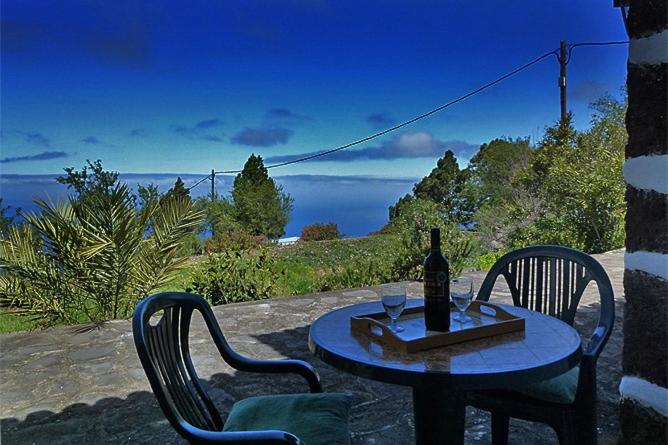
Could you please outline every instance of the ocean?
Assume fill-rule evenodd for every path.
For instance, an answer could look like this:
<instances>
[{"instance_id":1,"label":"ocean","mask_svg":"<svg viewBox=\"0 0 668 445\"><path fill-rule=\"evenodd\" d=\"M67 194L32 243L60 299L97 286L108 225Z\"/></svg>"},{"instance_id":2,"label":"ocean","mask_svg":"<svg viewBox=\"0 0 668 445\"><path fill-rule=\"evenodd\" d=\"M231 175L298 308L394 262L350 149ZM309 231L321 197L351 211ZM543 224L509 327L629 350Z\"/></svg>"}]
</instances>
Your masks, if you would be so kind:
<instances>
[{"instance_id":1,"label":"ocean","mask_svg":"<svg viewBox=\"0 0 668 445\"><path fill-rule=\"evenodd\" d=\"M278 176L274 178L279 185L294 198L294 206L288 226L287 224L285 237L299 236L303 227L316 222L335 222L345 237L364 236L381 228L388 220L388 207L393 204L402 196L410 192L417 178L387 178L364 176L293 175L295 176ZM49 199L53 201L67 198L67 188L55 181L55 175L8 175L0 175L0 195L3 199L3 205L28 211L37 209L34 198ZM120 179L131 187L153 183L163 192L167 191L179 175L187 187L196 183L203 176L186 174L148 174L121 174ZM221 196L229 196L234 176L216 176L216 193ZM191 191L193 198L210 194L210 181L207 180Z\"/></svg>"}]
</instances>

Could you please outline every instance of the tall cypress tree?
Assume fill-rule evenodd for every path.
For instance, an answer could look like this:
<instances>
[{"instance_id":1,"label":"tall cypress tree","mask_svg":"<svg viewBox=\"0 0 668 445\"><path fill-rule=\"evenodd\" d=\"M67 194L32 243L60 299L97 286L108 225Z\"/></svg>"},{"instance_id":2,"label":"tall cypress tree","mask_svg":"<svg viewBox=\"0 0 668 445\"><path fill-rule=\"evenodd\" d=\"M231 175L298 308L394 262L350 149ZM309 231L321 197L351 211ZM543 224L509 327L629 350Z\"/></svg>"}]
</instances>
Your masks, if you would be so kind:
<instances>
[{"instance_id":1,"label":"tall cypress tree","mask_svg":"<svg viewBox=\"0 0 668 445\"><path fill-rule=\"evenodd\" d=\"M277 238L285 234L285 227L289 221L290 215L293 205L293 199L270 177L261 157L253 154L248 159L242 171L235 177L232 193L232 198L237 219L244 229L255 235L264 235L270 238Z\"/></svg>"}]
</instances>

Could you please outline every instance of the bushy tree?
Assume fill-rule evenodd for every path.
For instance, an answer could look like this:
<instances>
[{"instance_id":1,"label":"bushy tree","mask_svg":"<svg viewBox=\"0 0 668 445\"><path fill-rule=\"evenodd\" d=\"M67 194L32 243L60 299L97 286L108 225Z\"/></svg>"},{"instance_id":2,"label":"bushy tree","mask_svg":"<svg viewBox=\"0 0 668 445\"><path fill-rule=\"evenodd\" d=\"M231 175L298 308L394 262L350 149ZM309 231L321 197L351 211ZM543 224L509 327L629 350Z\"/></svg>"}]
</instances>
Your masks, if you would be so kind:
<instances>
[{"instance_id":1,"label":"bushy tree","mask_svg":"<svg viewBox=\"0 0 668 445\"><path fill-rule=\"evenodd\" d=\"M115 171L108 171L103 168L101 159L93 162L86 160L87 165L80 170L70 167L64 169L66 175L57 177L56 181L67 186L67 188L73 191L78 200L84 200L90 198L94 199L103 195L108 195L115 186L118 180L119 173Z\"/></svg>"},{"instance_id":2,"label":"bushy tree","mask_svg":"<svg viewBox=\"0 0 668 445\"><path fill-rule=\"evenodd\" d=\"M196 209L203 212L205 216L203 220L201 231L210 232L212 237L217 234L228 231L238 231L243 230L241 225L236 218L236 210L233 204L230 200L224 198L211 202L207 197L198 197L194 203Z\"/></svg>"},{"instance_id":3,"label":"bushy tree","mask_svg":"<svg viewBox=\"0 0 668 445\"><path fill-rule=\"evenodd\" d=\"M401 216L404 210L412 205L414 200L428 200L438 204L445 210L448 221L465 224L469 222L475 209L475 204L468 186L469 171L460 169L455 156L451 150L447 150L442 158L438 160L435 168L425 177L414 186L412 195L405 195L393 206L389 207L389 214L390 220Z\"/></svg>"},{"instance_id":4,"label":"bushy tree","mask_svg":"<svg viewBox=\"0 0 668 445\"><path fill-rule=\"evenodd\" d=\"M533 154L524 179L529 181L532 186L537 186L537 192L541 189L542 182L542 177L548 174L556 159L560 157L565 150L573 150L576 146L578 134L573 125L573 117L571 113L567 113L566 119L559 121L545 130L545 134L539 143L537 149Z\"/></svg>"},{"instance_id":5,"label":"bushy tree","mask_svg":"<svg viewBox=\"0 0 668 445\"><path fill-rule=\"evenodd\" d=\"M468 176L466 171L460 169L454 154L451 150L447 150L442 158L438 159L436 167L424 178L414 186L413 191L414 196L418 199L429 200L439 204L447 213L450 220L454 222L467 222L470 217L470 213L468 208L469 204L463 194L465 184Z\"/></svg>"},{"instance_id":6,"label":"bushy tree","mask_svg":"<svg viewBox=\"0 0 668 445\"><path fill-rule=\"evenodd\" d=\"M531 150L528 138L518 138L514 140L507 138L498 138L481 145L479 150L471 159L467 168L469 175L468 180L470 184L478 189L478 196L482 204L492 202L508 202L512 197L512 191L516 175L526 167L530 160Z\"/></svg>"},{"instance_id":7,"label":"bushy tree","mask_svg":"<svg viewBox=\"0 0 668 445\"><path fill-rule=\"evenodd\" d=\"M475 233L483 248L494 252L506 250L510 247L515 247L532 244L537 244L537 242L517 242L517 235L533 225L543 211L544 203L542 196L522 183L515 183L511 189L508 199L504 200L484 202L475 213Z\"/></svg>"},{"instance_id":8,"label":"bushy tree","mask_svg":"<svg viewBox=\"0 0 668 445\"><path fill-rule=\"evenodd\" d=\"M400 217L407 207L411 205L415 198L412 194L406 194L397 201L394 205L389 207L389 221L391 222L396 218Z\"/></svg>"},{"instance_id":9,"label":"bushy tree","mask_svg":"<svg viewBox=\"0 0 668 445\"><path fill-rule=\"evenodd\" d=\"M519 208L525 204L533 203L532 195L528 195L523 185L517 183L517 176L527 168L531 158L532 151L526 138L511 139L507 138L499 138L486 143L482 144L479 150L472 158L467 168L469 172L468 183L471 199L476 202L476 211L474 217L476 231L480 240L485 248L493 250L503 249L508 244L510 235L517 229L517 224L524 224L531 216L534 210L527 206ZM516 218L519 213L523 218Z\"/></svg>"},{"instance_id":10,"label":"bushy tree","mask_svg":"<svg viewBox=\"0 0 668 445\"><path fill-rule=\"evenodd\" d=\"M255 235L264 235L270 238L278 238L285 233L285 227L289 221L290 215L293 205L293 199L269 177L268 172L260 156L251 155L244 166L243 170L235 177L232 193L232 199L234 207L235 218L244 229Z\"/></svg>"},{"instance_id":11,"label":"bushy tree","mask_svg":"<svg viewBox=\"0 0 668 445\"><path fill-rule=\"evenodd\" d=\"M484 244L491 249L511 248L535 244L554 244L563 245L594 253L622 247L624 238L624 184L622 166L627 138L624 123L626 104L609 97L605 97L591 105L595 110L589 130L578 132L573 128L571 116L546 129L545 135L536 148L530 151L527 159L524 147L517 147L511 152L504 148L505 155L491 158L490 166L502 172L501 180L491 180L492 189L486 193L487 198L476 214L476 229ZM479 165L479 159L473 158L472 171L482 185L485 177ZM513 157L521 168L513 168L505 161ZM493 147L491 142L485 151ZM481 151L480 158L487 156Z\"/></svg>"},{"instance_id":12,"label":"bushy tree","mask_svg":"<svg viewBox=\"0 0 668 445\"><path fill-rule=\"evenodd\" d=\"M545 230L541 233L565 240L575 247L591 252L601 252L622 246L624 238L625 186L622 169L627 138L624 123L626 105L610 97L604 97L592 104L594 111L590 129L576 135L574 145L567 143L553 153L551 162L542 176L542 190L546 199L545 212L539 223L549 223L552 230Z\"/></svg>"}]
</instances>

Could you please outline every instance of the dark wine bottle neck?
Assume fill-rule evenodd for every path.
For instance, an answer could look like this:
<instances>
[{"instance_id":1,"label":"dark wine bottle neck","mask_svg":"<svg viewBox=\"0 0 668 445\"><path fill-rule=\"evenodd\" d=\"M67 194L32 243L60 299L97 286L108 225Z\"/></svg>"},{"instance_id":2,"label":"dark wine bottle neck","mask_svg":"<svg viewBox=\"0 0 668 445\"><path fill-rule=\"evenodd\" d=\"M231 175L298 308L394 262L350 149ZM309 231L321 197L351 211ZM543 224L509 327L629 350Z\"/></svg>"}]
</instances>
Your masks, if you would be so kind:
<instances>
[{"instance_id":1,"label":"dark wine bottle neck","mask_svg":"<svg viewBox=\"0 0 668 445\"><path fill-rule=\"evenodd\" d=\"M432 229L431 232L431 250L434 251L440 251L440 230L438 229Z\"/></svg>"}]
</instances>

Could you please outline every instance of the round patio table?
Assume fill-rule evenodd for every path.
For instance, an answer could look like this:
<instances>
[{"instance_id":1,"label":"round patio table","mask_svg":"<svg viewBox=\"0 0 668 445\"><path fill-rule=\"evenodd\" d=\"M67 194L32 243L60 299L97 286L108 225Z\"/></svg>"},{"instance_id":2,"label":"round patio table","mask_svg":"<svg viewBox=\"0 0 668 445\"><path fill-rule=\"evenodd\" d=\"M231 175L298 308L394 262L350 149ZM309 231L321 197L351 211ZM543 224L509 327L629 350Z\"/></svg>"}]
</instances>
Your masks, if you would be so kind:
<instances>
[{"instance_id":1,"label":"round patio table","mask_svg":"<svg viewBox=\"0 0 668 445\"><path fill-rule=\"evenodd\" d=\"M464 444L465 392L471 390L500 388L529 383L558 376L577 365L581 357L581 344L579 335L571 326L553 317L519 307L499 305L512 314L525 318L525 331L505 334L414 353L404 353L391 349L350 328L350 317L384 311L380 301L345 307L323 315L312 324L309 334L309 349L327 364L354 375L378 381L412 387L416 444ZM406 307L422 306L422 299L408 299Z\"/></svg>"}]
</instances>

